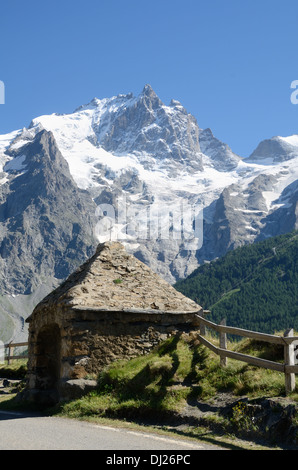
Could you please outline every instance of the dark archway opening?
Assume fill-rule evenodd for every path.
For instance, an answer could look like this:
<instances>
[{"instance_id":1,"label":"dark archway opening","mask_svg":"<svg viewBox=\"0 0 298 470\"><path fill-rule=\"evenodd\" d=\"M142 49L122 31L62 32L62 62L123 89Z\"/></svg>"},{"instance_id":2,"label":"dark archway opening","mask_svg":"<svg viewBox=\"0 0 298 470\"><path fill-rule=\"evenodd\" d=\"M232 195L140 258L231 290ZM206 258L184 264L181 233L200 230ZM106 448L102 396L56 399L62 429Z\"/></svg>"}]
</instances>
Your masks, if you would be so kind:
<instances>
[{"instance_id":1,"label":"dark archway opening","mask_svg":"<svg viewBox=\"0 0 298 470\"><path fill-rule=\"evenodd\" d=\"M39 333L37 339L36 375L36 388L40 390L52 390L57 388L60 377L61 361L61 336L59 327L55 324L44 327Z\"/></svg>"}]
</instances>

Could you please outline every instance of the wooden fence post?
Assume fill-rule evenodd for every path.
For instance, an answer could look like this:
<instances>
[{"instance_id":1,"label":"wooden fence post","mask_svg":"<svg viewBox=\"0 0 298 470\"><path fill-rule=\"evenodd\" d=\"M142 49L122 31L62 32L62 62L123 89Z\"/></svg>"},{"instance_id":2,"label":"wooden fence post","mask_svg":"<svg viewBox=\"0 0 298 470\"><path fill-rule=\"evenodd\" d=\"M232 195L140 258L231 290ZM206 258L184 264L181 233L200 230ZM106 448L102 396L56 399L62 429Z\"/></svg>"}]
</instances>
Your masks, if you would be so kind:
<instances>
[{"instance_id":1,"label":"wooden fence post","mask_svg":"<svg viewBox=\"0 0 298 470\"><path fill-rule=\"evenodd\" d=\"M294 345L292 341L290 344L285 344L284 349L284 355L285 365L294 365L295 363ZM285 370L285 388L286 394L293 392L295 388L295 374L293 373L287 373ZM288 329L290 330L285 331L284 336L285 337L289 337L294 335L293 329Z\"/></svg>"},{"instance_id":2,"label":"wooden fence post","mask_svg":"<svg viewBox=\"0 0 298 470\"><path fill-rule=\"evenodd\" d=\"M10 345L12 344L10 342L8 345L8 358L7 356L8 365L10 365L11 361L12 356L13 358L14 346Z\"/></svg>"},{"instance_id":3,"label":"wooden fence post","mask_svg":"<svg viewBox=\"0 0 298 470\"><path fill-rule=\"evenodd\" d=\"M227 349L227 334L224 332L220 331L220 338L219 336L220 342L220 348L223 349ZM220 365L221 367L225 367L227 364L227 357L223 355L220 355ZM226 326L226 319L222 319L222 320L219 325Z\"/></svg>"},{"instance_id":4,"label":"wooden fence post","mask_svg":"<svg viewBox=\"0 0 298 470\"><path fill-rule=\"evenodd\" d=\"M201 324L200 327L200 334L203 336L207 335L206 334L206 328L204 324ZM206 318L206 314L210 314L210 311L208 310L203 310L202 317L205 318Z\"/></svg>"}]
</instances>

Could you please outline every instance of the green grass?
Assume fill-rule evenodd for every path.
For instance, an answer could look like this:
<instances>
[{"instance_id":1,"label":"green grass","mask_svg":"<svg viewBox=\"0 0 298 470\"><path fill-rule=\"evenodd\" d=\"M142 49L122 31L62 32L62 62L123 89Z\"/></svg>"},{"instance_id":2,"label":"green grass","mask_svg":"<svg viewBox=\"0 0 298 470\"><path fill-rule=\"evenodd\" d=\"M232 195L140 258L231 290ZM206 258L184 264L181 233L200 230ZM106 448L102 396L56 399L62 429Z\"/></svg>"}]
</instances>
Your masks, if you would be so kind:
<instances>
[{"instance_id":1,"label":"green grass","mask_svg":"<svg viewBox=\"0 0 298 470\"><path fill-rule=\"evenodd\" d=\"M73 416L78 416L82 414L114 417L149 416L153 413L165 413L178 409L191 391L191 382L181 386L186 377L191 373L193 355L186 341L177 337L173 337L150 354L126 361L118 361L103 371L98 378L98 390L88 396L64 406L63 410Z\"/></svg>"},{"instance_id":2,"label":"green grass","mask_svg":"<svg viewBox=\"0 0 298 470\"><path fill-rule=\"evenodd\" d=\"M240 397L244 395L254 398L264 396L276 397L284 395L284 374L278 372L257 367L232 359L228 359L227 367L221 367L219 357L204 346L194 341L194 337L186 335L177 335L162 343L149 354L130 359L115 362L103 370L98 377L98 388L90 394L81 399L63 405L62 409L66 412L81 414L88 414L93 413L99 416L134 414L145 415L155 412L179 411L189 399L207 400L224 391ZM228 349L277 362L283 362L283 347L265 342L247 339L235 342L229 342ZM0 363L0 377L24 379L26 372L26 359L13 361L10 365ZM216 345L218 341L214 336L207 338ZM293 394L294 400L297 395Z\"/></svg>"},{"instance_id":3,"label":"green grass","mask_svg":"<svg viewBox=\"0 0 298 470\"><path fill-rule=\"evenodd\" d=\"M220 367L220 358L204 346L198 343L192 335L184 335L174 336L162 343L149 354L128 360L115 362L100 373L96 390L79 399L60 404L49 410L41 410L49 414L54 414L64 417L102 423L128 427L142 423L150 424L160 430L168 430L167 419L180 412L187 404L202 402L211 404L219 393L229 393L240 400L244 396L252 398L265 397L284 397L284 374L252 366L229 358L226 368ZM191 437L204 440L225 435L228 441L234 433L233 429L245 429L251 425L241 404L235 408L231 421L219 413L210 413L199 426L186 426L181 433L184 437ZM271 360L283 362L283 348L249 339L229 343L228 348L245 354L254 355ZM23 378L26 365L24 360L0 367L0 377L6 376ZM25 404L19 402L13 396L0 396L0 409L27 409ZM293 402L298 401L298 393L293 393L290 397ZM214 337L206 337L215 344L219 341Z\"/></svg>"},{"instance_id":4,"label":"green grass","mask_svg":"<svg viewBox=\"0 0 298 470\"><path fill-rule=\"evenodd\" d=\"M19 379L21 380L25 378L27 371L27 359L18 359L10 361L12 363L8 365L7 361L1 364L0 362L0 377L6 378L9 379Z\"/></svg>"},{"instance_id":5,"label":"green grass","mask_svg":"<svg viewBox=\"0 0 298 470\"><path fill-rule=\"evenodd\" d=\"M122 418L128 419L158 417L166 417L172 412L179 412L190 400L209 400L221 391L240 397L244 395L254 398L264 396L276 397L284 395L284 375L278 372L259 368L230 359L224 368L220 367L219 357L201 345L197 345L188 337L183 335L171 338L163 343L148 355L125 361L115 362L104 370L98 378L98 389L83 398L63 405L60 411L69 416L79 418L92 416L97 417ZM267 347L255 341L244 340L239 342L229 344L229 348L247 354L253 354L279 361L283 361L282 352L279 348Z\"/></svg>"},{"instance_id":6,"label":"green grass","mask_svg":"<svg viewBox=\"0 0 298 470\"><path fill-rule=\"evenodd\" d=\"M237 293L240 292L240 288L239 288L229 291L229 292L222 295L221 299L220 299L208 308L211 310L216 306L230 298L232 295Z\"/></svg>"}]
</instances>

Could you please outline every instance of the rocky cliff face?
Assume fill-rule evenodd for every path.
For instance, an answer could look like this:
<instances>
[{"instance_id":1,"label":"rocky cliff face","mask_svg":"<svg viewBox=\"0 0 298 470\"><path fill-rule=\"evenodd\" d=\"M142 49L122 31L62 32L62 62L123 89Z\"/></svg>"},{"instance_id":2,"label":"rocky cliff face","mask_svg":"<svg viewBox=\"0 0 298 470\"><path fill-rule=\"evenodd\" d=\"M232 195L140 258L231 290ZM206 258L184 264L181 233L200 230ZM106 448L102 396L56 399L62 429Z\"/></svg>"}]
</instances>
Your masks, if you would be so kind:
<instances>
[{"instance_id":1,"label":"rocky cliff face","mask_svg":"<svg viewBox=\"0 0 298 470\"><path fill-rule=\"evenodd\" d=\"M217 170L222 172L225 171L230 171L236 169L241 159L238 155L234 154L228 145L222 142L215 137L210 129L209 128L200 131L199 136L199 140L200 148L203 154L207 156L210 160L213 167Z\"/></svg>"},{"instance_id":2,"label":"rocky cliff face","mask_svg":"<svg viewBox=\"0 0 298 470\"><path fill-rule=\"evenodd\" d=\"M298 227L297 215L298 136L278 137L263 141L246 161L216 138L210 129L201 129L196 120L178 101L172 100L168 106L163 103L148 84L138 96L122 95L100 100L96 98L69 114L41 116L33 120L28 127L0 137L0 265L3 275L0 281L0 320L17 311L18 325L22 325L32 306L90 256L98 242L118 240L132 253L170 283L187 276L201 263L223 255L229 249L267 237L284 233Z\"/></svg>"},{"instance_id":3,"label":"rocky cliff face","mask_svg":"<svg viewBox=\"0 0 298 470\"><path fill-rule=\"evenodd\" d=\"M102 113L96 113L92 126L97 142L107 151L112 153L137 154L145 153L147 157L161 161L166 160L167 166L177 162L185 162L191 163L198 169L202 169L199 140L199 129L195 118L187 112L179 102L172 100L169 106L164 106L150 85L146 85L138 99L131 95L122 95L104 104ZM98 102L94 100L95 107Z\"/></svg>"},{"instance_id":4,"label":"rocky cliff face","mask_svg":"<svg viewBox=\"0 0 298 470\"><path fill-rule=\"evenodd\" d=\"M92 253L95 246L92 228L92 217L95 205L89 195L78 188L70 174L67 163L59 151L52 133L45 131L40 131L33 141L22 147L22 153L12 149L6 151L9 158L4 167L7 179L6 184L1 186L0 223L1 230L0 245L0 267L2 274L0 280L1 298L1 314L4 322L5 313L12 313L18 330L23 329L24 325L22 319L29 313L25 307L32 308L31 296L35 302L49 290L60 282ZM19 295L21 295L23 302L19 302Z\"/></svg>"},{"instance_id":5,"label":"rocky cliff face","mask_svg":"<svg viewBox=\"0 0 298 470\"><path fill-rule=\"evenodd\" d=\"M91 253L94 246L91 218L95 206L90 197L76 186L70 174L67 163L57 148L53 135L46 131L42 131L36 135L35 140L22 148L22 156L15 157L13 149L8 153L12 158L4 167L8 175L8 182L2 187L0 213L1 231L2 235L0 249L1 255L0 264L3 275L0 281L1 292L9 294L27 294L32 293L42 280L50 276L61 280ZM16 164L22 159L21 166Z\"/></svg>"}]
</instances>

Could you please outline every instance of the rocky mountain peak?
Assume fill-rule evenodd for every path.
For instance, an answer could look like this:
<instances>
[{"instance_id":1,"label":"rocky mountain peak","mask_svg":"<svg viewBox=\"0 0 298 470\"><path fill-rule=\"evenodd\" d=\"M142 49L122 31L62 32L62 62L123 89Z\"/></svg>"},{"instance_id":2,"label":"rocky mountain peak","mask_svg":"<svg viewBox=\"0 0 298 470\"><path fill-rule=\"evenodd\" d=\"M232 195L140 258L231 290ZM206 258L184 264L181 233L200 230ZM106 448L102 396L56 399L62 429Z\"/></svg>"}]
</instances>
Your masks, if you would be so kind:
<instances>
[{"instance_id":1,"label":"rocky mountain peak","mask_svg":"<svg viewBox=\"0 0 298 470\"><path fill-rule=\"evenodd\" d=\"M237 166L241 160L239 156L232 152L229 146L218 139L214 136L210 128L203 129L205 130L200 130L199 139L200 147L203 154L209 157L211 163L213 167L219 171L229 171L237 167Z\"/></svg>"},{"instance_id":2,"label":"rocky mountain peak","mask_svg":"<svg viewBox=\"0 0 298 470\"><path fill-rule=\"evenodd\" d=\"M247 160L252 162L257 161L265 163L276 162L281 162L289 160L298 156L298 135L294 135L289 137L285 137L275 136L270 139L266 139L262 141L252 153Z\"/></svg>"},{"instance_id":3,"label":"rocky mountain peak","mask_svg":"<svg viewBox=\"0 0 298 470\"><path fill-rule=\"evenodd\" d=\"M162 105L162 102L149 84L146 84L143 89L142 93L138 96L137 101L138 104L144 105L148 107L149 111L156 109Z\"/></svg>"},{"instance_id":4,"label":"rocky mountain peak","mask_svg":"<svg viewBox=\"0 0 298 470\"><path fill-rule=\"evenodd\" d=\"M140 159L144 155L149 166L155 162L167 159L170 166L180 161L191 160L196 167L200 166L200 151L198 139L199 128L195 118L185 110L179 102L173 100L171 105L166 107L148 83L137 97L130 95L119 95L109 100L104 100L99 103L92 119L92 126L95 136L95 144L100 146L107 151L116 154L138 154Z\"/></svg>"},{"instance_id":5,"label":"rocky mountain peak","mask_svg":"<svg viewBox=\"0 0 298 470\"><path fill-rule=\"evenodd\" d=\"M143 89L141 94L149 97L155 97L157 96L155 92L151 86L150 84L145 84L144 88Z\"/></svg>"}]
</instances>

